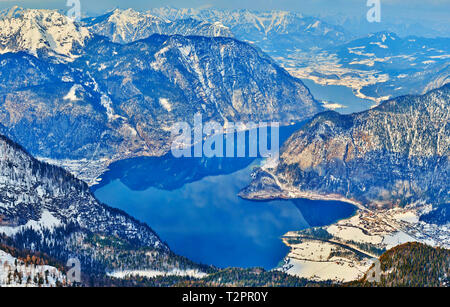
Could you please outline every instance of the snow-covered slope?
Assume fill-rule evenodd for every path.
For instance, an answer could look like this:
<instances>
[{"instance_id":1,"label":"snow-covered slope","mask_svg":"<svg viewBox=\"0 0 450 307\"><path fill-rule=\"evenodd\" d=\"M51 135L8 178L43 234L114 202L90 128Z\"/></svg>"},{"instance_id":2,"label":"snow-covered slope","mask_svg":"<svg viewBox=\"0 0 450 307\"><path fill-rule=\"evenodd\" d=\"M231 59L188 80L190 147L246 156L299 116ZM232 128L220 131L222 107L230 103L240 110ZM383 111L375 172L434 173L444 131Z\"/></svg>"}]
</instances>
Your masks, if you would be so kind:
<instances>
[{"instance_id":1,"label":"snow-covered slope","mask_svg":"<svg viewBox=\"0 0 450 307\"><path fill-rule=\"evenodd\" d=\"M147 12L139 12L129 9L124 11L118 9L101 16L83 20L84 25L94 33L109 37L113 42L127 43L142 39L154 34L174 35L175 34L187 36L191 35L221 37L234 37L240 40L256 44L265 51L271 53L281 53L285 48L292 49L307 49L313 46L325 46L345 42L350 35L343 29L329 24L317 18L304 16L298 13L285 11L222 10L210 9L199 10L195 9L176 9L167 7L148 10Z\"/></svg>"},{"instance_id":2,"label":"snow-covered slope","mask_svg":"<svg viewBox=\"0 0 450 307\"><path fill-rule=\"evenodd\" d=\"M90 192L86 184L78 180L62 169L38 161L29 155L18 145L0 135L0 233L4 233L9 236L13 236L17 233L26 229L31 229L38 233L71 224L75 225L82 230L116 236L125 240L136 242L140 245L166 250L167 248L159 239L157 235L146 225L138 222L129 216L99 203Z\"/></svg>"},{"instance_id":3,"label":"snow-covered slope","mask_svg":"<svg viewBox=\"0 0 450 307\"><path fill-rule=\"evenodd\" d=\"M209 267L196 264L183 257L173 254L149 226L136 220L124 212L99 203L91 193L85 183L75 178L63 169L36 160L15 143L0 135L0 248L17 258L28 260L28 254L35 265L43 265L49 262L52 266L63 267L69 258L77 258L80 262L82 275L81 284L96 285L96 278L100 279L99 284L103 286L104 278L108 278L107 273L121 271L156 271L163 275L176 271L184 271L209 272ZM7 278L7 284L22 284L18 275L15 280L8 279L9 272L19 266L10 267L11 257L4 255L8 262L8 268L0 272L0 286L3 278ZM47 267L38 268L39 272L51 269ZM57 281L49 279L48 284L52 285ZM42 260L32 259L35 254Z\"/></svg>"},{"instance_id":4,"label":"snow-covered slope","mask_svg":"<svg viewBox=\"0 0 450 307\"><path fill-rule=\"evenodd\" d=\"M61 286L67 284L67 278L65 274L55 267L41 263L43 264L28 263L21 259L19 259L0 249L0 287L52 287Z\"/></svg>"},{"instance_id":5,"label":"snow-covered slope","mask_svg":"<svg viewBox=\"0 0 450 307\"><path fill-rule=\"evenodd\" d=\"M132 9L123 10L117 9L107 14L94 18L88 18L82 21L93 33L110 38L113 42L124 43L129 43L138 40L147 38L153 34L176 35L185 35L212 36L231 37L232 35L229 29L219 22L211 23L190 18L172 21L165 18L154 16L148 13L138 12Z\"/></svg>"},{"instance_id":6,"label":"snow-covered slope","mask_svg":"<svg viewBox=\"0 0 450 307\"><path fill-rule=\"evenodd\" d=\"M3 11L0 15L0 54L11 52L15 52L24 51L36 56L41 55L55 56L61 58L70 59L74 56L76 48L84 45L85 41L90 35L87 29L76 24L67 17L56 11L52 10L23 9L15 7L9 10Z\"/></svg>"},{"instance_id":7,"label":"snow-covered slope","mask_svg":"<svg viewBox=\"0 0 450 307\"><path fill-rule=\"evenodd\" d=\"M385 102L375 108L364 112L347 115L341 115L333 111L321 113L289 138L283 146L280 157L280 162L275 168L257 171L254 175L255 181L242 192L243 196L260 199L269 196L279 198L288 195L297 197L302 194L313 198L344 199L354 201L371 208L402 206L419 202L437 205L450 203L450 185L448 179L450 172L450 131L448 123L450 122L450 85L446 85L421 96L402 96Z\"/></svg>"},{"instance_id":8,"label":"snow-covered slope","mask_svg":"<svg viewBox=\"0 0 450 307\"><path fill-rule=\"evenodd\" d=\"M131 9L125 10L116 9L114 11L102 16L94 18L89 18L84 20L84 24L90 28L93 33L104 36L109 37L113 42L126 43L136 40L142 39L147 37L154 33L161 33L170 21L147 14L140 13Z\"/></svg>"}]
</instances>

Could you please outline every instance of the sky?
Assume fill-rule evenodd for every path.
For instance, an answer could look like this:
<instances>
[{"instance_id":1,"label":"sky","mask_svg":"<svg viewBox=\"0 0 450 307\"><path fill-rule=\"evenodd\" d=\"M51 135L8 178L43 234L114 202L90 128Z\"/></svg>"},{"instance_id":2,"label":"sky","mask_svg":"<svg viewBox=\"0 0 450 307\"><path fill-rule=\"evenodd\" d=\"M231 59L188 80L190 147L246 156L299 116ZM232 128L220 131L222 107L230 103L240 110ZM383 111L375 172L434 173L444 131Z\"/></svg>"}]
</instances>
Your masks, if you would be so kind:
<instances>
[{"instance_id":1,"label":"sky","mask_svg":"<svg viewBox=\"0 0 450 307\"><path fill-rule=\"evenodd\" d=\"M80 0L82 10L84 14L100 14L115 7L124 8L130 7L141 10L169 5L180 8L206 8L210 7L232 9L242 8L247 9L270 10L274 9L281 10L299 11L307 15L323 16L340 14L349 17L365 16L368 9L366 5L367 0ZM445 22L450 20L450 0L381 0L382 15L388 21L393 21L398 18L407 18L419 20L439 20ZM24 0L20 1L6 0L0 0L0 8L5 8L17 5L22 7L39 8L65 9L67 0Z\"/></svg>"}]
</instances>

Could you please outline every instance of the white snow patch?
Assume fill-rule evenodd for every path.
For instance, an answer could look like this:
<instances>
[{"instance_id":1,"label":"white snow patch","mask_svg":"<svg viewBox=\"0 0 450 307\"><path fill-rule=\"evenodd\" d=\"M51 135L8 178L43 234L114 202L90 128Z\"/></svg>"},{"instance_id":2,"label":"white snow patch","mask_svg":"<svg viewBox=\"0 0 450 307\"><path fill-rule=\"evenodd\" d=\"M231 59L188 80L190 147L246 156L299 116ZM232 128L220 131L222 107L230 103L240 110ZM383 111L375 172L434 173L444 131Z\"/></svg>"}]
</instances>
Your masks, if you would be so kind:
<instances>
[{"instance_id":1,"label":"white snow patch","mask_svg":"<svg viewBox=\"0 0 450 307\"><path fill-rule=\"evenodd\" d=\"M103 94L101 97L101 104L106 110L108 121L111 121L118 118L120 118L122 117L116 114L115 114L114 110L112 106L112 101L108 95Z\"/></svg>"},{"instance_id":2,"label":"white snow patch","mask_svg":"<svg viewBox=\"0 0 450 307\"><path fill-rule=\"evenodd\" d=\"M47 278L41 286L48 287L55 287L58 281L62 283L67 281L65 275L54 267L46 265L27 265L18 259L7 253L1 250L0 251L0 287L35 287L40 286L33 281L40 276L45 276L47 271ZM13 275L15 271L21 274L21 280Z\"/></svg>"},{"instance_id":3,"label":"white snow patch","mask_svg":"<svg viewBox=\"0 0 450 307\"><path fill-rule=\"evenodd\" d=\"M333 110L346 108L346 106L336 103L329 102L325 101L322 101L322 103L323 107L324 107L330 110Z\"/></svg>"},{"instance_id":4,"label":"white snow patch","mask_svg":"<svg viewBox=\"0 0 450 307\"><path fill-rule=\"evenodd\" d=\"M400 245L409 242L421 242L402 231L399 231L392 234L388 235L384 237L383 243L386 244L386 248L389 249L398 245Z\"/></svg>"},{"instance_id":5,"label":"white snow patch","mask_svg":"<svg viewBox=\"0 0 450 307\"><path fill-rule=\"evenodd\" d=\"M55 217L48 211L44 210L39 220L38 221L30 220L24 225L14 227L6 226L0 226L0 233L4 233L8 236L11 236L25 229L32 229L36 231L39 231L43 229L53 229L57 227L61 226L61 221Z\"/></svg>"},{"instance_id":6,"label":"white snow patch","mask_svg":"<svg viewBox=\"0 0 450 307\"><path fill-rule=\"evenodd\" d=\"M342 282L347 282L356 280L364 275L364 274L370 266L370 264L364 265L356 265L342 259L341 261L320 262L305 260L289 259L290 268L285 271L288 274L309 279L318 281L331 280Z\"/></svg>"},{"instance_id":7,"label":"white snow patch","mask_svg":"<svg viewBox=\"0 0 450 307\"><path fill-rule=\"evenodd\" d=\"M81 90L84 88L80 85L78 84L74 84L69 91L63 98L64 100L77 101L81 99L77 97L77 91Z\"/></svg>"},{"instance_id":8,"label":"white snow patch","mask_svg":"<svg viewBox=\"0 0 450 307\"><path fill-rule=\"evenodd\" d=\"M369 44L376 45L381 48L386 49L388 49L388 46L385 45L380 42L372 42Z\"/></svg>"},{"instance_id":9,"label":"white snow patch","mask_svg":"<svg viewBox=\"0 0 450 307\"><path fill-rule=\"evenodd\" d=\"M162 107L168 112L171 112L172 110L172 106L167 98L159 98L159 102Z\"/></svg>"}]
</instances>

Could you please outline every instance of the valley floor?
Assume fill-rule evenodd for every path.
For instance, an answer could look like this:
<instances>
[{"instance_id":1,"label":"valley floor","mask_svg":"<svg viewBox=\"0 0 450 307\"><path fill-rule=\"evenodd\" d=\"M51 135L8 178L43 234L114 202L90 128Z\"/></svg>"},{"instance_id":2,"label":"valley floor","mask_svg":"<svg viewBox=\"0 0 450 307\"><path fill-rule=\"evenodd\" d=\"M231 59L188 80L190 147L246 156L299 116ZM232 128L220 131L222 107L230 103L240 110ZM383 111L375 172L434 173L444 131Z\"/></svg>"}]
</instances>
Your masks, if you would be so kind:
<instances>
[{"instance_id":1,"label":"valley floor","mask_svg":"<svg viewBox=\"0 0 450 307\"><path fill-rule=\"evenodd\" d=\"M58 166L63 168L69 172L74 176L79 179L85 182L90 186L98 184L100 180L99 178L102 174L108 170L108 166L115 160L108 159L88 160L89 159L73 160L61 160L45 158L39 158L39 160L46 163Z\"/></svg>"},{"instance_id":2,"label":"valley floor","mask_svg":"<svg viewBox=\"0 0 450 307\"><path fill-rule=\"evenodd\" d=\"M414 205L409 207L374 211L360 210L352 217L338 222L332 225L308 231L290 232L283 237L283 242L292 249L284 260L284 264L278 269L293 275L317 281L332 280L338 282L346 282L362 278L373 263L373 258L378 258L382 252L398 245L408 242L419 242L436 247L450 248L450 225L438 226L419 221L420 214L430 209L432 206Z\"/></svg>"}]
</instances>

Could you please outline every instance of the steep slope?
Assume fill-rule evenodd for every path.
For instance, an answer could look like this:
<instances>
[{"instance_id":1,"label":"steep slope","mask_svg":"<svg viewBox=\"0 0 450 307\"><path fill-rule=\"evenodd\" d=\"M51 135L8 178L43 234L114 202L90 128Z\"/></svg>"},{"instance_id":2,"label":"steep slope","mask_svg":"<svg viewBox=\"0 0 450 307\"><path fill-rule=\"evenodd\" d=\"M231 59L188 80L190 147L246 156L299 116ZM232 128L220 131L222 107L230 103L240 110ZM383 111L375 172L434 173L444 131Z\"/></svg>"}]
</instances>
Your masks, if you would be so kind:
<instances>
[{"instance_id":1,"label":"steep slope","mask_svg":"<svg viewBox=\"0 0 450 307\"><path fill-rule=\"evenodd\" d=\"M23 146L35 156L60 159L109 159L113 160L144 155L162 155L170 149L170 128L173 123L181 121L192 123L194 114L200 112L203 116L204 121L215 120L221 123L236 121L267 121L276 120L282 123L289 123L306 119L321 111L320 107L300 80L293 78L263 53L247 44L228 38L185 37L153 35L147 39L124 45L112 43L108 39L95 36L86 43L82 55L70 63L52 63L21 52L0 55L0 131Z\"/></svg>"},{"instance_id":2,"label":"steep slope","mask_svg":"<svg viewBox=\"0 0 450 307\"><path fill-rule=\"evenodd\" d=\"M86 184L78 180L62 169L38 161L26 153L20 146L1 135L0 140L0 243L22 250L44 253L64 264L69 258L78 257L82 266L83 283L89 284L91 278L106 278L108 273L124 270L151 270L163 274L175 270L200 271L207 272L213 268L200 266L172 253L169 249L147 225L139 222L123 212L99 203L91 194Z\"/></svg>"},{"instance_id":3,"label":"steep slope","mask_svg":"<svg viewBox=\"0 0 450 307\"><path fill-rule=\"evenodd\" d=\"M116 9L108 14L93 18L87 18L83 20L83 24L93 33L110 38L113 42L122 43L128 43L147 38L153 34L174 35L183 35L187 36L191 35L206 36L213 36L231 37L232 34L228 28L219 23L211 23L190 18L171 21L167 19L154 16L148 13L143 13L135 11L131 9L123 10Z\"/></svg>"},{"instance_id":4,"label":"steep slope","mask_svg":"<svg viewBox=\"0 0 450 307\"><path fill-rule=\"evenodd\" d=\"M93 153L96 149L99 135L108 130L107 123L107 116L104 108L101 104L101 93L95 90L95 83L88 75L62 64L53 64L25 53L21 52L0 55L0 79L2 84L0 88L0 131L16 141L20 141L31 153L46 157L51 154L59 158L64 156L57 154L72 152L72 156L82 156L86 153ZM97 151L101 153L109 149L98 146Z\"/></svg>"},{"instance_id":5,"label":"steep slope","mask_svg":"<svg viewBox=\"0 0 450 307\"><path fill-rule=\"evenodd\" d=\"M0 135L0 164L1 168L0 175L0 231L10 236L28 228L38 231L45 229L51 229L71 224L88 231L118 237L142 246L148 246L167 251L167 246L161 242L156 234L146 225L138 222L124 213L115 210L97 202L90 192L86 184L76 179L62 169L37 161L16 144Z\"/></svg>"},{"instance_id":6,"label":"steep slope","mask_svg":"<svg viewBox=\"0 0 450 307\"><path fill-rule=\"evenodd\" d=\"M45 10L23 9L16 7L9 10L3 11L0 15L0 54L11 52L26 51L35 56L54 57L63 60L73 60L74 56L79 48L83 46L85 42L91 35L87 29L76 24L65 16L56 11L50 10Z\"/></svg>"},{"instance_id":7,"label":"steep slope","mask_svg":"<svg viewBox=\"0 0 450 307\"><path fill-rule=\"evenodd\" d=\"M350 286L371 286L394 287L446 287L450 286L450 250L438 248L434 248L420 243L408 243L395 247L384 253L380 258L381 271L380 282L367 282L368 274L358 281L347 284Z\"/></svg>"},{"instance_id":8,"label":"steep slope","mask_svg":"<svg viewBox=\"0 0 450 307\"><path fill-rule=\"evenodd\" d=\"M307 118L318 112L320 108L301 81L293 78L285 71L277 66L272 60L257 50L244 43L228 38L219 38L168 36L154 35L147 39L123 46L119 46L105 42L98 49L98 44L89 45L86 57L81 59L83 63L88 62L93 69L92 75L99 83L100 88L107 88L112 104L118 115L127 118L147 144L153 141L152 133L162 135L161 130L166 131L166 138L171 125L178 121L186 121L192 123L194 113L202 113L204 121L215 120L221 123L236 121L265 121L274 120L287 123ZM90 52L91 47L96 49L97 53Z\"/></svg>"},{"instance_id":9,"label":"steep slope","mask_svg":"<svg viewBox=\"0 0 450 307\"><path fill-rule=\"evenodd\" d=\"M279 165L275 169L257 172L255 181L241 193L244 197L259 198L281 196L288 197L289 191L319 198L327 197L352 199L369 206L389 206L395 204L403 205L419 201L423 201L435 205L449 202L450 192L448 178L450 173L449 158L450 135L449 116L450 86L448 85L421 96L404 96L388 101L373 109L361 113L344 116L334 112L326 112L318 115L290 138L283 146Z\"/></svg>"}]
</instances>

